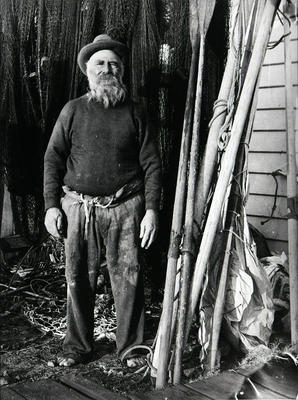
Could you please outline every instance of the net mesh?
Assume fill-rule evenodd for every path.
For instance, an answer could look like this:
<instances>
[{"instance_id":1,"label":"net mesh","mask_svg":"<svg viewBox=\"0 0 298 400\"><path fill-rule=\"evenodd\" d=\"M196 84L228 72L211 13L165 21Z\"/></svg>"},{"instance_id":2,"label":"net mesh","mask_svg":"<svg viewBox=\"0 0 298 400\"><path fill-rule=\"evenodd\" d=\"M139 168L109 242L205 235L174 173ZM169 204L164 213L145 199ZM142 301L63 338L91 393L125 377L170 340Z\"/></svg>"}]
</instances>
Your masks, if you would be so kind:
<instances>
[{"instance_id":1,"label":"net mesh","mask_svg":"<svg viewBox=\"0 0 298 400\"><path fill-rule=\"evenodd\" d=\"M64 338L66 331L67 323L65 315L66 315L66 303L59 305L55 304L54 308L52 303L48 308L43 304L38 305L27 302L24 307L24 314L32 324L45 333L51 333L57 337ZM97 294L95 299L94 318L94 340L100 340L104 338L115 342L116 336L116 329L117 325L116 320L116 313L111 294Z\"/></svg>"}]
</instances>

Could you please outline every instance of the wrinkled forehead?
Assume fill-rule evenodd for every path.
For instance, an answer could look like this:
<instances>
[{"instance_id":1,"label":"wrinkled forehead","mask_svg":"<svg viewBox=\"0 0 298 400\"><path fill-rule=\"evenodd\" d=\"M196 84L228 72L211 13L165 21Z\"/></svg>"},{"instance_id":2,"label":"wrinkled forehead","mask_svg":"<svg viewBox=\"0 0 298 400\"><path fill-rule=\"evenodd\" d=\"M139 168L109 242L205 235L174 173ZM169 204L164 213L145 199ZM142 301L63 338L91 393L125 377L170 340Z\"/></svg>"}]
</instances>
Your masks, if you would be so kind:
<instances>
[{"instance_id":1,"label":"wrinkled forehead","mask_svg":"<svg viewBox=\"0 0 298 400\"><path fill-rule=\"evenodd\" d=\"M100 50L96 52L90 57L90 58L88 62L93 63L100 61L117 62L122 64L122 62L120 58L116 53L111 50Z\"/></svg>"}]
</instances>

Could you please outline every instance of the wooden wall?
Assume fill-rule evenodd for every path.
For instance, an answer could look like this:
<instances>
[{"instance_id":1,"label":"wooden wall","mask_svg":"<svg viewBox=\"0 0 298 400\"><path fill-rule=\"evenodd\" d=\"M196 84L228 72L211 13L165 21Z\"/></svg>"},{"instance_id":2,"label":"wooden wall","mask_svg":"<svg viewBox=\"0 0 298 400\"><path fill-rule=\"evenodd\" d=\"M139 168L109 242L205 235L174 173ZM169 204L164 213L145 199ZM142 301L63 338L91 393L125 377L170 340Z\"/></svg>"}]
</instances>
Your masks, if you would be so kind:
<instances>
[{"instance_id":1,"label":"wooden wall","mask_svg":"<svg viewBox=\"0 0 298 400\"><path fill-rule=\"evenodd\" d=\"M285 86L284 63L284 44L282 41L276 48L267 50L260 78L258 102L249 152L250 193L247 205L247 211L249 220L258 230L262 232L267 240L270 250L279 252L283 251L287 252L287 196L286 182L287 164L286 124L285 115ZM296 154L298 154L298 120L297 116L298 80L298 32L297 27L298 23L293 16L291 30L292 85L294 98L296 119L295 129L296 135ZM283 35L283 27L277 17L270 38L271 45ZM281 170L281 174L276 175L278 186L277 190L276 207L273 216L270 218L275 199L276 183L273 175L276 170Z\"/></svg>"}]
</instances>

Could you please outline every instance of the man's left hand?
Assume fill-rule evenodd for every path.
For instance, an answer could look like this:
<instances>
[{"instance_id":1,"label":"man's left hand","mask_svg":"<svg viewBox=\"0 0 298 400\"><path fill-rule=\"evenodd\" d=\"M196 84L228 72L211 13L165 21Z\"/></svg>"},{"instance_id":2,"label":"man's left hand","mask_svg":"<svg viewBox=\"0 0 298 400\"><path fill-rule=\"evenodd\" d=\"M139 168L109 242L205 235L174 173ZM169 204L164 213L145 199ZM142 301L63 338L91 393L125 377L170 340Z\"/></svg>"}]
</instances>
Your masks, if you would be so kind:
<instances>
[{"instance_id":1,"label":"man's left hand","mask_svg":"<svg viewBox=\"0 0 298 400\"><path fill-rule=\"evenodd\" d=\"M156 211L152 209L148 209L145 214L141 222L140 229L140 238L142 239L141 243L141 247L147 249L148 249L157 236L158 228L158 215Z\"/></svg>"}]
</instances>

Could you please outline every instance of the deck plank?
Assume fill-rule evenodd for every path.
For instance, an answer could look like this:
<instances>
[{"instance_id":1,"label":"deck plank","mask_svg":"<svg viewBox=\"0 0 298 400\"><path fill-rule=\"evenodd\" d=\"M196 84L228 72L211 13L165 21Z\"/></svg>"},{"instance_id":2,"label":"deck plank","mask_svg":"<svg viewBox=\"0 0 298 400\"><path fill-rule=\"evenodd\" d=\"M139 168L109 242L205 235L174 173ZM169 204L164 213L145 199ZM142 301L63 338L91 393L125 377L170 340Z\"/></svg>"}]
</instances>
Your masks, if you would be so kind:
<instances>
[{"instance_id":1,"label":"deck plank","mask_svg":"<svg viewBox=\"0 0 298 400\"><path fill-rule=\"evenodd\" d=\"M224 371L218 375L212 376L208 378L187 384L186 386L215 400L222 399L228 399L232 396L239 391L245 379L245 377L234 372L228 372Z\"/></svg>"},{"instance_id":2,"label":"deck plank","mask_svg":"<svg viewBox=\"0 0 298 400\"><path fill-rule=\"evenodd\" d=\"M238 372L244 376L249 376L252 382L256 383L277 393L283 395L288 398L292 399L296 399L296 396L298 396L298 372L296 366L274 365L268 363L250 375L248 370L239 370Z\"/></svg>"},{"instance_id":3,"label":"deck plank","mask_svg":"<svg viewBox=\"0 0 298 400\"><path fill-rule=\"evenodd\" d=\"M198 393L202 393L209 396L215 400L222 399L227 399L232 398L237 393L245 386L245 382L246 378L245 376L236 372L228 371L224 371L218 375L199 381L186 384L186 386L198 391ZM262 386L255 382L254 384L261 396L260 398L273 400L274 399L284 399L289 398L281 393L277 393L273 391L269 388Z\"/></svg>"},{"instance_id":4,"label":"deck plank","mask_svg":"<svg viewBox=\"0 0 298 400\"><path fill-rule=\"evenodd\" d=\"M249 376L248 378L245 378L245 381L242 387L238 393L238 398L245 399L254 399L273 400L277 400L288 399L290 398L278 393L277 393L254 382L253 383ZM293 400L295 400L294 397Z\"/></svg>"},{"instance_id":5,"label":"deck plank","mask_svg":"<svg viewBox=\"0 0 298 400\"><path fill-rule=\"evenodd\" d=\"M171 400L211 400L212 398L203 394L193 390L192 388L185 385L177 385L175 386L170 386L163 390L157 390L145 393L136 393L129 396L131 400L162 400L166 399Z\"/></svg>"},{"instance_id":6,"label":"deck plank","mask_svg":"<svg viewBox=\"0 0 298 400\"><path fill-rule=\"evenodd\" d=\"M91 380L81 375L68 374L60 378L61 382L71 388L76 390L94 400L122 400L127 398L110 391L99 385L92 380Z\"/></svg>"},{"instance_id":7,"label":"deck plank","mask_svg":"<svg viewBox=\"0 0 298 400\"><path fill-rule=\"evenodd\" d=\"M12 388L8 387L4 387L0 388L0 399L3 400L26 400L25 397L22 396L15 392Z\"/></svg>"},{"instance_id":8,"label":"deck plank","mask_svg":"<svg viewBox=\"0 0 298 400\"><path fill-rule=\"evenodd\" d=\"M87 400L86 396L84 396L58 382L48 379L43 379L43 380L32 382L24 382L20 383L13 387L13 390L27 400Z\"/></svg>"},{"instance_id":9,"label":"deck plank","mask_svg":"<svg viewBox=\"0 0 298 400\"><path fill-rule=\"evenodd\" d=\"M210 397L215 400L222 399L228 399L235 395L235 393L239 392L243 385L245 381L245 377L235 372L224 371L220 374L203 380L186 384L186 386L198 391L198 393L202 393ZM281 399L286 397L277 394L266 388L260 387L257 383L256 386L260 393L267 399Z\"/></svg>"}]
</instances>

